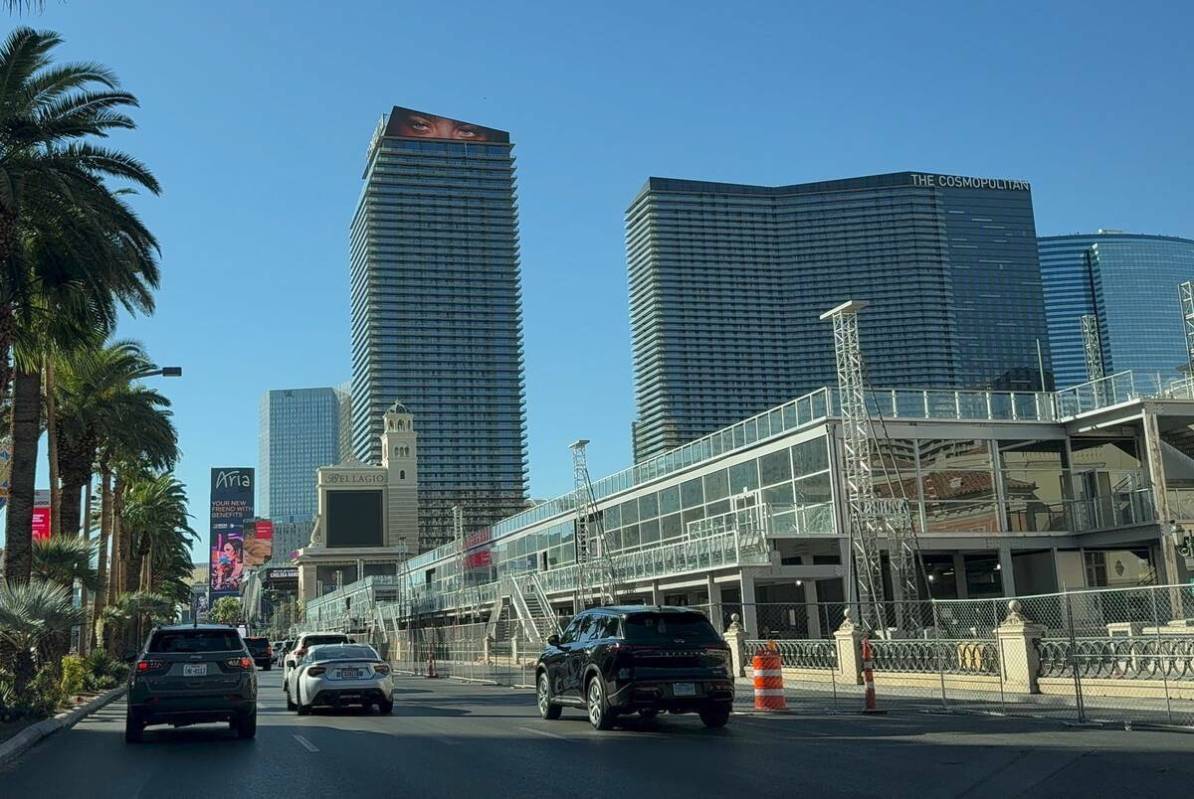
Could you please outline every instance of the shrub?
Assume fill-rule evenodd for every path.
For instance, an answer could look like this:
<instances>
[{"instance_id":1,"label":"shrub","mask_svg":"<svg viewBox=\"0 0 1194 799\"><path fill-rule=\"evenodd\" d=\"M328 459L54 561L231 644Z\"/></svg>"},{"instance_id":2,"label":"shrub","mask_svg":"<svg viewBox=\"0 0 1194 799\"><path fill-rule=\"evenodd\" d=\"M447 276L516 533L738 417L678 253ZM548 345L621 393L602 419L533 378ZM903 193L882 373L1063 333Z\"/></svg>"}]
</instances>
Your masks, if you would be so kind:
<instances>
[{"instance_id":1,"label":"shrub","mask_svg":"<svg viewBox=\"0 0 1194 799\"><path fill-rule=\"evenodd\" d=\"M68 655L62 658L60 687L63 694L70 696L81 693L85 686L86 668L83 658L77 655Z\"/></svg>"},{"instance_id":2,"label":"shrub","mask_svg":"<svg viewBox=\"0 0 1194 799\"><path fill-rule=\"evenodd\" d=\"M86 687L90 690L106 690L115 687L128 676L128 666L122 662L110 656L103 649L96 649L91 652L83 662L85 670L84 681Z\"/></svg>"}]
</instances>

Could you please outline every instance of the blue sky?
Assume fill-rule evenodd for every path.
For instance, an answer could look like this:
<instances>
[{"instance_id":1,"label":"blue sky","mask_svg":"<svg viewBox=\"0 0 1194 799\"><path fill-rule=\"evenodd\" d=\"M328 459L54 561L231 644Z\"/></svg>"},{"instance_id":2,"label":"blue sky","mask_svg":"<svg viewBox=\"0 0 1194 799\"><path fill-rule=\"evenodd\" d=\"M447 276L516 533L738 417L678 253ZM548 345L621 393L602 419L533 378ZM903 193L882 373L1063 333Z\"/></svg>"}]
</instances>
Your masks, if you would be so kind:
<instances>
[{"instance_id":1,"label":"blue sky","mask_svg":"<svg viewBox=\"0 0 1194 799\"><path fill-rule=\"evenodd\" d=\"M160 385L173 397L184 456L178 472L189 486L196 527L207 538L207 470L214 465L257 465L258 399L265 389L338 384L349 377L347 227L359 191L366 146L378 116L396 103L508 130L517 145L525 324L531 493L557 495L570 485L567 443L587 436L595 475L627 466L633 404L623 237L623 210L649 174L772 185L911 169L1030 180L1041 234L1108 228L1194 236L1194 160L1190 152L1194 63L1188 39L1194 6L1178 3L834 3L614 2L579 4L512 2L149 2L50 0L44 13L26 19L67 37L62 57L107 63L140 99L139 129L116 140L155 169L165 193L137 204L162 242L163 283L156 316L124 322L119 334L142 340L159 363L183 365L186 376Z\"/></svg>"}]
</instances>

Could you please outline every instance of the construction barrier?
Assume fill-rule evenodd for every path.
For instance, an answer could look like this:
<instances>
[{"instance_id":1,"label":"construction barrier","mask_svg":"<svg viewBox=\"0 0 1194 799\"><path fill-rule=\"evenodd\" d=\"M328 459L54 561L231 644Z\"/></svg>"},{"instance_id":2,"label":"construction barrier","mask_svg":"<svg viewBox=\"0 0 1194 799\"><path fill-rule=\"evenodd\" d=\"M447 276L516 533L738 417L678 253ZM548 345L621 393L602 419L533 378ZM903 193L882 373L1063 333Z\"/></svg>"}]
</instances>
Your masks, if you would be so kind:
<instances>
[{"instance_id":1,"label":"construction barrier","mask_svg":"<svg viewBox=\"0 0 1194 799\"><path fill-rule=\"evenodd\" d=\"M767 711L786 710L786 701L783 680L782 660L775 641L770 641L766 648L756 653L752 659L755 709Z\"/></svg>"}]
</instances>

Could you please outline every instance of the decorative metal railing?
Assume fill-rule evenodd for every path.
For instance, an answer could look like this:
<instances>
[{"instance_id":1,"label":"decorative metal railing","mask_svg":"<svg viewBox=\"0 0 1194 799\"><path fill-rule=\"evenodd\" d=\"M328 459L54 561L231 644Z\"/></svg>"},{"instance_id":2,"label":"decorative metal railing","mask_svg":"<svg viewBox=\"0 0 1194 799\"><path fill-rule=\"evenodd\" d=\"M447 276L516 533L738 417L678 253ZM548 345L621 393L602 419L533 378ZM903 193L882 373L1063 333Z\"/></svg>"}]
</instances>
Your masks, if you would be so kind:
<instances>
[{"instance_id":1,"label":"decorative metal railing","mask_svg":"<svg viewBox=\"0 0 1194 799\"><path fill-rule=\"evenodd\" d=\"M838 662L836 641L831 640L778 640L774 642L778 648L784 668L822 669L832 670L837 668ZM765 640L746 640L745 645L748 657L754 653L767 647L770 642Z\"/></svg>"},{"instance_id":2,"label":"decorative metal railing","mask_svg":"<svg viewBox=\"0 0 1194 799\"><path fill-rule=\"evenodd\" d=\"M1146 636L1061 639L1042 639L1036 644L1039 658L1038 677L1071 677L1076 672L1079 677L1142 680L1194 680L1194 635L1156 635Z\"/></svg>"},{"instance_id":3,"label":"decorative metal railing","mask_svg":"<svg viewBox=\"0 0 1194 799\"><path fill-rule=\"evenodd\" d=\"M872 640L874 669L878 672L967 674L999 675L1000 668L997 644L992 640L934 639L909 639L905 640Z\"/></svg>"}]
</instances>

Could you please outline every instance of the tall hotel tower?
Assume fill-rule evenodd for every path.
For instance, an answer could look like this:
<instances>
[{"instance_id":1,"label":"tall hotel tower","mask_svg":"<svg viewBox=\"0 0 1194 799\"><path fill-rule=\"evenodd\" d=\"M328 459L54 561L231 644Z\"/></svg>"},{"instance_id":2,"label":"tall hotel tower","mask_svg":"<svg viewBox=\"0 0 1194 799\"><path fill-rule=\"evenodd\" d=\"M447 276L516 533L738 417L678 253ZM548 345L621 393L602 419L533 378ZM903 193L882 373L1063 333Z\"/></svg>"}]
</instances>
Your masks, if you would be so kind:
<instances>
[{"instance_id":1,"label":"tall hotel tower","mask_svg":"<svg viewBox=\"0 0 1194 799\"><path fill-rule=\"evenodd\" d=\"M1030 187L1025 181L904 172L772 188L651 177L627 210L627 250L637 412L634 433L635 459L641 461L836 380L832 327L818 315L850 298L871 303L862 319L862 345L871 384L876 387L1039 389L1050 362Z\"/></svg>"},{"instance_id":2,"label":"tall hotel tower","mask_svg":"<svg viewBox=\"0 0 1194 799\"><path fill-rule=\"evenodd\" d=\"M380 440L385 409L401 401L419 421L419 549L424 550L451 540L454 505L462 506L466 531L486 526L524 509L527 487L520 275L513 147L507 132L395 106L378 124L369 146L362 190L351 225L352 394L352 450L361 462L381 463Z\"/></svg>"}]
</instances>

